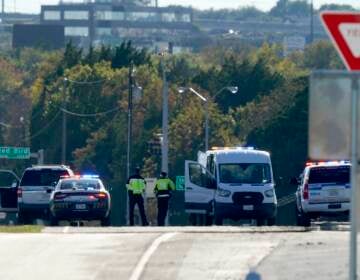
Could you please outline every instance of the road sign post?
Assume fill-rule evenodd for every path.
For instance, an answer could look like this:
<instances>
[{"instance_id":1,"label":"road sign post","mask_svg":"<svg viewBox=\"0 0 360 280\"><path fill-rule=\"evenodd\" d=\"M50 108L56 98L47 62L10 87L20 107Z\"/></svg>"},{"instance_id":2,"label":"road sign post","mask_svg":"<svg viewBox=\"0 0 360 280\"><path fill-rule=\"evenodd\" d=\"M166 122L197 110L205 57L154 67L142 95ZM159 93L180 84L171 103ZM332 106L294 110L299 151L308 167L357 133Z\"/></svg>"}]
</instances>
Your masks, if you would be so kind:
<instances>
[{"instance_id":1,"label":"road sign post","mask_svg":"<svg viewBox=\"0 0 360 280\"><path fill-rule=\"evenodd\" d=\"M349 71L360 71L360 12L341 12L325 11L321 13L321 19L328 33L343 61ZM357 79L353 78L351 82L351 161L352 165L351 170L351 186L352 190L351 209L351 227L350 252L349 279L353 280L357 279L357 218L358 214L357 203L358 192L357 188L358 158L358 119L359 83Z\"/></svg>"}]
</instances>

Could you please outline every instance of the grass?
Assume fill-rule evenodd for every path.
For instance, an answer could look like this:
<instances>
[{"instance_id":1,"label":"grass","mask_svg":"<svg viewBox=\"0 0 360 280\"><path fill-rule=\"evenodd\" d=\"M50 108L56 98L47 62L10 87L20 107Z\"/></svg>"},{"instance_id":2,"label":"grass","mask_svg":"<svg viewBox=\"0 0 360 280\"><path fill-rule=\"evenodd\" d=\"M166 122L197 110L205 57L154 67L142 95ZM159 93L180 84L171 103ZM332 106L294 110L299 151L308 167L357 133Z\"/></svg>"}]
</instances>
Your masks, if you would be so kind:
<instances>
[{"instance_id":1,"label":"grass","mask_svg":"<svg viewBox=\"0 0 360 280\"><path fill-rule=\"evenodd\" d=\"M21 226L0 226L0 233L39 233L42 231L43 227L44 226L36 225L25 225Z\"/></svg>"}]
</instances>

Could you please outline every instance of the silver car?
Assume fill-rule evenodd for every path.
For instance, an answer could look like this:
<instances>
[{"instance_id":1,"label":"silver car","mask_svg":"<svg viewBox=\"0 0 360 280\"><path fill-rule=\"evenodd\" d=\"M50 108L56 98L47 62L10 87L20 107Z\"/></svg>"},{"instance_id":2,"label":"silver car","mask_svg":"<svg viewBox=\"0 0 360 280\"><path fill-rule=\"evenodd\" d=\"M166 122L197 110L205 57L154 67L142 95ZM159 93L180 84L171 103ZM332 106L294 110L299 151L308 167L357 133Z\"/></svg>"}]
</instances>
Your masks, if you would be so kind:
<instances>
[{"instance_id":1,"label":"silver car","mask_svg":"<svg viewBox=\"0 0 360 280\"><path fill-rule=\"evenodd\" d=\"M17 191L18 199L18 217L19 223L31 223L36 218L43 218L47 219L49 216L49 205L50 197L57 183L62 176L73 176L73 172L69 167L62 165L38 165L26 169L23 174Z\"/></svg>"}]
</instances>

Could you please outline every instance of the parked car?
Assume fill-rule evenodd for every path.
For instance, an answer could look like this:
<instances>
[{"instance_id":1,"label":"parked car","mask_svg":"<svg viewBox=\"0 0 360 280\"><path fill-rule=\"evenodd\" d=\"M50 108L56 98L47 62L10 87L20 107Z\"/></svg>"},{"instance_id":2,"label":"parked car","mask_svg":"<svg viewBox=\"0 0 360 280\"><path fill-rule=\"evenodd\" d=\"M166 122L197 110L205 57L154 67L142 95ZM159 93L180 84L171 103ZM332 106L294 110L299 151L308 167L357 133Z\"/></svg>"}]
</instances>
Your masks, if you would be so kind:
<instances>
[{"instance_id":1,"label":"parked car","mask_svg":"<svg viewBox=\"0 0 360 280\"><path fill-rule=\"evenodd\" d=\"M72 170L68 166L62 165L36 165L25 170L20 181L17 191L18 201L18 217L19 223L32 223L33 219L37 218L48 219L49 217L49 208L50 196L61 176L73 176L74 174Z\"/></svg>"},{"instance_id":2,"label":"parked car","mask_svg":"<svg viewBox=\"0 0 360 280\"><path fill-rule=\"evenodd\" d=\"M56 186L54 191L51 196L50 202L51 216L51 225L57 225L60 219L69 221L78 220L100 220L102 225L106 226L110 225L110 219L111 199L110 194L106 189L102 181L96 176L66 176L60 180Z\"/></svg>"},{"instance_id":3,"label":"parked car","mask_svg":"<svg viewBox=\"0 0 360 280\"><path fill-rule=\"evenodd\" d=\"M320 217L332 217L344 219L348 219L350 208L351 189L350 180L350 172L351 166L349 162L345 161L339 161L336 162L308 163L298 181L294 177L292 180L293 185L298 183L298 187L296 193L296 210L297 224L300 226L311 226L311 219L316 219Z\"/></svg>"}]
</instances>

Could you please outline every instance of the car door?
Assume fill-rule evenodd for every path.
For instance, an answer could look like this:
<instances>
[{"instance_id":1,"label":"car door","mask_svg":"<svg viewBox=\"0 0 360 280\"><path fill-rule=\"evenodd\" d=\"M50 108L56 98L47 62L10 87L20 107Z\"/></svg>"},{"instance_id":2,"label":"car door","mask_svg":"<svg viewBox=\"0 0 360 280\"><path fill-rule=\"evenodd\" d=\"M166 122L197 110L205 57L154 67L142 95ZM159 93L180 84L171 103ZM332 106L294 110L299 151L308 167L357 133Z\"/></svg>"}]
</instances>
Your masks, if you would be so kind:
<instances>
[{"instance_id":1,"label":"car door","mask_svg":"<svg viewBox=\"0 0 360 280\"><path fill-rule=\"evenodd\" d=\"M185 207L187 213L200 213L205 214L211 210L211 206L213 201L216 189L216 181L208 171L202 165L197 162L193 161L185 161Z\"/></svg>"},{"instance_id":2,"label":"car door","mask_svg":"<svg viewBox=\"0 0 360 280\"><path fill-rule=\"evenodd\" d=\"M17 208L17 188L19 180L18 176L13 172L14 171L8 170L0 169L0 209L13 209Z\"/></svg>"}]
</instances>

